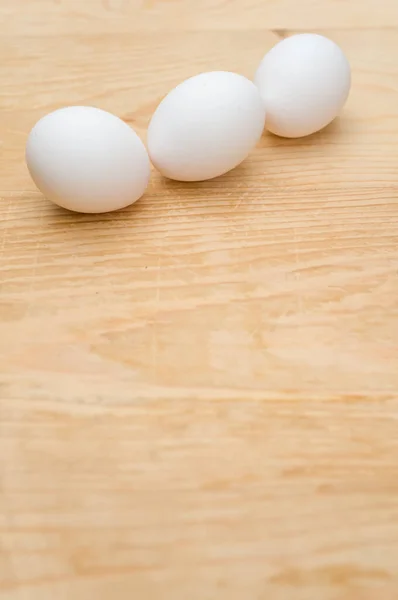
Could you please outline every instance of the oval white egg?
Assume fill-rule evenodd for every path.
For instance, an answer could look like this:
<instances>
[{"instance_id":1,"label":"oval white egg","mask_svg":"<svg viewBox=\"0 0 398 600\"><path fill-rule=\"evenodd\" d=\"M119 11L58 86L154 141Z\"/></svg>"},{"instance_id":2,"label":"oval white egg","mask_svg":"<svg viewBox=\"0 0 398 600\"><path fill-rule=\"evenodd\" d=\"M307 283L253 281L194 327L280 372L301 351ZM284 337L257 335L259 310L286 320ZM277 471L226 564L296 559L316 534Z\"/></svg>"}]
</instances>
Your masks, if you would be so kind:
<instances>
[{"instance_id":1,"label":"oval white egg","mask_svg":"<svg viewBox=\"0 0 398 600\"><path fill-rule=\"evenodd\" d=\"M60 206L73 211L88 213L101 213L120 209L133 203L141 197L148 184L150 173L150 165L147 151L138 136L127 124L117 117L105 111L93 107L73 106L54 111L43 118L34 126L27 141L26 154L27 166L36 185L48 199Z\"/></svg>"},{"instance_id":2,"label":"oval white egg","mask_svg":"<svg viewBox=\"0 0 398 600\"><path fill-rule=\"evenodd\" d=\"M171 91L162 101L152 117L148 131L148 151L151 159L155 166L163 175L172 179L184 181L197 181L210 179L222 175L240 164L247 156L262 135L265 119L265 109L257 88L250 80L238 74L223 71L203 73L186 80Z\"/></svg>"},{"instance_id":3,"label":"oval white egg","mask_svg":"<svg viewBox=\"0 0 398 600\"><path fill-rule=\"evenodd\" d=\"M346 101L349 94L351 79L350 65L346 57L338 45L326 37L315 34L298 34L283 40L276 45L265 55L256 73L255 82L264 101L267 113L266 128L274 134L285 137L294 138L312 134L329 124L339 113Z\"/></svg>"}]
</instances>

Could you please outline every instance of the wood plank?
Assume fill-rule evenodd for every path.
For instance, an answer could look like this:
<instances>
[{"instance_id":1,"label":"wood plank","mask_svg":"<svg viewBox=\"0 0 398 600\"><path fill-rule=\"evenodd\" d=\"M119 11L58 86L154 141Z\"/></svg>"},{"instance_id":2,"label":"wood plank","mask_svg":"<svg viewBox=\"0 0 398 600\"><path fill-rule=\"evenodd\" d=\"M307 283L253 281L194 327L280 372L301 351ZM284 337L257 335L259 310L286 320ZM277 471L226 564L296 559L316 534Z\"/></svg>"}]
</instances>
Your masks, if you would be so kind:
<instances>
[{"instance_id":1,"label":"wood plank","mask_svg":"<svg viewBox=\"0 0 398 600\"><path fill-rule=\"evenodd\" d=\"M0 5L1 40L0 139L0 487L0 600L165 600L397 600L398 484L398 224L397 201L398 111L398 5L395 0L306 0L298 6L293 0L139 1L16 0ZM51 205L35 190L24 163L24 143L33 122L52 109L69 104L93 104L120 115L145 139L148 121L159 100L182 79L203 70L228 69L252 76L260 58L279 38L301 29L324 31L345 49L353 68L353 90L343 115L326 130L305 140L288 141L266 135L243 166L214 181L191 185L166 181L153 171L149 191L135 206L111 215L73 215Z\"/></svg>"},{"instance_id":2,"label":"wood plank","mask_svg":"<svg viewBox=\"0 0 398 600\"><path fill-rule=\"evenodd\" d=\"M34 0L15 0L0 5L0 22L5 32L14 35L48 35L52 36L102 34L106 32L121 33L125 32L206 30L289 29L296 28L308 30L313 28L334 29L390 28L398 25L398 5L395 0L302 0L298 6L296 0L200 0L105 0Z\"/></svg>"}]
</instances>

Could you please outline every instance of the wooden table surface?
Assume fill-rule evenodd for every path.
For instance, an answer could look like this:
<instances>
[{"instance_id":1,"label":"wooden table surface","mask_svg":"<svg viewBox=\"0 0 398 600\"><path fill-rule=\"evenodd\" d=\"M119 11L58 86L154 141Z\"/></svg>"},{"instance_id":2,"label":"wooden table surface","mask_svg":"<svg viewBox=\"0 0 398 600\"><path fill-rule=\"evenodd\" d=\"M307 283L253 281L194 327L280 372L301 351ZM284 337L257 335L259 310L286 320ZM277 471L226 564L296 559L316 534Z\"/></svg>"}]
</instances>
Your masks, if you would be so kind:
<instances>
[{"instance_id":1,"label":"wooden table surface","mask_svg":"<svg viewBox=\"0 0 398 600\"><path fill-rule=\"evenodd\" d=\"M398 591L398 0L137 0L2 0L0 7L0 153L0 600L397 600ZM289 141L266 135L245 165L215 181L188 185L163 180L154 171L147 195L132 208L104 216L77 216L50 205L34 187L23 160L27 133L39 117L66 104L90 104L114 112L135 127L144 140L149 117L162 97L182 79L205 70L234 70L251 77L263 53L281 38L299 30L325 33L343 47L353 66L353 89L343 116L325 131L308 139Z\"/></svg>"}]
</instances>

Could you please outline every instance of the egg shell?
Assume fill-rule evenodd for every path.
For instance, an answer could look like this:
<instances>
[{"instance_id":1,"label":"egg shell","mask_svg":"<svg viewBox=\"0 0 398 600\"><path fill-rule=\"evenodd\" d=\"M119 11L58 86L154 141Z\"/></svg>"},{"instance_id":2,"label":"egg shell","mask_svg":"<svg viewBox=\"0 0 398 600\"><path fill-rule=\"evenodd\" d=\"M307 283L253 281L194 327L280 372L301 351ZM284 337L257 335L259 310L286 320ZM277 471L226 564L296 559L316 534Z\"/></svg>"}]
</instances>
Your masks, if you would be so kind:
<instances>
[{"instance_id":1,"label":"egg shell","mask_svg":"<svg viewBox=\"0 0 398 600\"><path fill-rule=\"evenodd\" d=\"M148 151L151 159L155 166L163 175L172 179L184 181L197 181L210 179L222 175L237 166L245 159L261 137L264 128L265 116L265 109L259 93L254 83L241 75L229 72L215 71L200 74L186 80L171 91L162 101L152 117L148 131Z\"/></svg>"},{"instance_id":2,"label":"egg shell","mask_svg":"<svg viewBox=\"0 0 398 600\"><path fill-rule=\"evenodd\" d=\"M146 149L136 133L122 120L108 112L93 107L73 106L54 111L41 119L33 128L28 139L26 149L26 162L32 178L37 186L47 198L56 204L69 210L86 213L100 213L116 210L127 206L139 199L147 188L150 174L150 163Z\"/></svg>"},{"instance_id":3,"label":"egg shell","mask_svg":"<svg viewBox=\"0 0 398 600\"><path fill-rule=\"evenodd\" d=\"M315 34L298 34L287 38L275 45L265 56L261 62L254 80L264 101L267 113L266 128L276 135L293 138L309 135L327 126L338 114L347 100L351 83L351 75L349 62L339 46L331 40L323 36Z\"/></svg>"}]
</instances>

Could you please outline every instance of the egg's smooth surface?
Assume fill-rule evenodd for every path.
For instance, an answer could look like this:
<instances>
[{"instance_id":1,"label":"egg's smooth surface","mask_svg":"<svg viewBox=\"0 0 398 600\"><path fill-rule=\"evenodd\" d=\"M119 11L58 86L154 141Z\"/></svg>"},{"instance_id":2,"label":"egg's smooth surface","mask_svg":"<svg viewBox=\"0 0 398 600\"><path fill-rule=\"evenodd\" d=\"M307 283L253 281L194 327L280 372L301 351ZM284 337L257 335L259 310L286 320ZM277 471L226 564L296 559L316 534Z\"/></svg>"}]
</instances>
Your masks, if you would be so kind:
<instances>
[{"instance_id":1,"label":"egg's smooth surface","mask_svg":"<svg viewBox=\"0 0 398 600\"><path fill-rule=\"evenodd\" d=\"M197 181L210 179L222 175L237 166L244 160L260 138L264 129L265 113L264 105L256 86L249 80L241 75L229 72L217 71L203 73L186 80L171 91L162 101L153 115L148 131L148 151L151 159L155 166L163 175L172 179L184 181Z\"/></svg>"},{"instance_id":2,"label":"egg's smooth surface","mask_svg":"<svg viewBox=\"0 0 398 600\"><path fill-rule=\"evenodd\" d=\"M276 135L293 138L312 134L326 126L335 118L342 108L348 98L351 82L351 72L348 60L338 45L326 37L315 34L298 34L283 40L274 46L265 56L261 62L254 80L264 101L267 113L266 128Z\"/></svg>"},{"instance_id":3,"label":"egg's smooth surface","mask_svg":"<svg viewBox=\"0 0 398 600\"><path fill-rule=\"evenodd\" d=\"M69 210L86 213L101 213L120 209L133 203L140 198L145 191L148 184L150 173L149 158L145 147L135 132L123 121L110 113L93 107L73 106L54 111L41 119L33 128L28 138L26 150L26 162L32 178L37 186L47 198L56 204Z\"/></svg>"}]
</instances>

